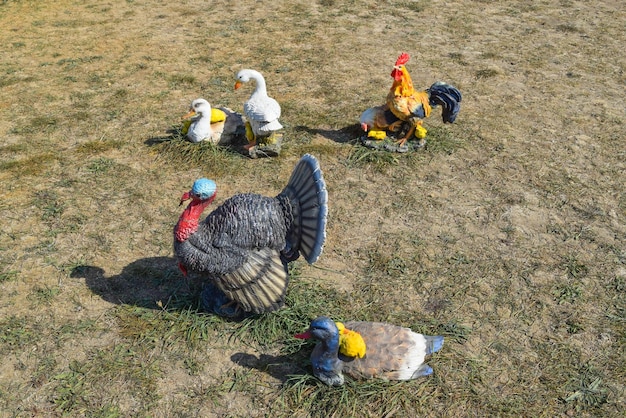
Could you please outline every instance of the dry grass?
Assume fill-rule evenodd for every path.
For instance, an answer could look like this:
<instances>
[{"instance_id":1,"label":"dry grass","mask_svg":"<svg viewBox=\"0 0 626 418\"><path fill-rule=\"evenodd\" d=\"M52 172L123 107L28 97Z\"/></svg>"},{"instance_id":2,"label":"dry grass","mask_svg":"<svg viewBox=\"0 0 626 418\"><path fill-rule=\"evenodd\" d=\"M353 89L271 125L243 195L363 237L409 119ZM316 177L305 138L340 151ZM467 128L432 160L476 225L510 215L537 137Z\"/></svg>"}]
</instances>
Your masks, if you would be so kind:
<instances>
[{"instance_id":1,"label":"dry grass","mask_svg":"<svg viewBox=\"0 0 626 418\"><path fill-rule=\"evenodd\" d=\"M624 189L626 162L626 59L623 52L626 6L620 1L591 2L550 0L535 2L316 1L263 2L116 0L99 2L14 0L0 3L0 218L0 416L441 416L622 416L626 399L626 193ZM182 279L172 257L171 230L179 215L178 198L200 175L214 178L220 186L219 202L237 192L254 191L272 196L282 188L296 160L307 151L320 157L331 201L327 248L315 268L296 262L286 310L237 324L197 312L198 283ZM446 336L446 346L430 362L436 372L430 378L407 383L349 382L344 388L326 388L310 376L309 346L290 337L320 313L343 319L383 320ZM245 66L265 73L270 93L282 104L286 141L280 158L250 161L224 149L163 140L197 96L239 111L251 88L233 92L234 73ZM440 79L456 85L464 94L463 108L456 124L444 127L435 116L425 122L430 134L427 149L407 155L391 155L362 148L354 142L359 112L382 101L390 85L389 68L401 50L413 55L408 67L418 88Z\"/></svg>"}]
</instances>

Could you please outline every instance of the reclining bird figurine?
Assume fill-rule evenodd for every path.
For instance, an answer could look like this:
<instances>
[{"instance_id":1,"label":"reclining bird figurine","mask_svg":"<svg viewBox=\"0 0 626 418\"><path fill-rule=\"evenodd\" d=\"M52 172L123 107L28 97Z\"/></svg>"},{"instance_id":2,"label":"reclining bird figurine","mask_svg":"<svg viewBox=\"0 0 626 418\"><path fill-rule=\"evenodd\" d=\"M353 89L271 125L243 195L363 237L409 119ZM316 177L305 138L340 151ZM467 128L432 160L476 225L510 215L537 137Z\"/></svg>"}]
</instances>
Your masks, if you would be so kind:
<instances>
[{"instance_id":1,"label":"reclining bird figurine","mask_svg":"<svg viewBox=\"0 0 626 418\"><path fill-rule=\"evenodd\" d=\"M329 317L321 316L312 321L308 330L300 334L296 334L294 338L307 339L312 338L319 340L311 355L311 359L314 375L327 385L336 386L344 384L344 373L356 379L379 378L385 380L409 380L432 374L432 368L424 363L425 357L442 349L444 340L443 336L428 336L416 333L410 329L385 323L371 322L357 322L335 323Z\"/></svg>"},{"instance_id":2,"label":"reclining bird figurine","mask_svg":"<svg viewBox=\"0 0 626 418\"><path fill-rule=\"evenodd\" d=\"M242 312L257 314L274 311L283 306L288 280L287 263L296 259L302 254L308 263L314 263L321 254L325 240L328 205L326 187L318 161L313 155L305 154L297 163L285 188L274 198L251 193L239 194L228 199L201 222L199 219L203 211L216 197L216 185L214 181L204 178L195 181L191 190L182 195L181 204L187 200L191 201L180 217L174 229L174 249L182 272L186 275L188 271L199 273L211 281L201 294L205 309L223 316L236 316Z\"/></svg>"},{"instance_id":3,"label":"reclining bird figurine","mask_svg":"<svg viewBox=\"0 0 626 418\"><path fill-rule=\"evenodd\" d=\"M207 100L199 98L192 101L189 112L181 118L189 123L184 123L182 133L187 137L190 142L195 143L208 140L214 143L218 143L223 132L227 116L225 112L219 109L213 108Z\"/></svg>"}]
</instances>

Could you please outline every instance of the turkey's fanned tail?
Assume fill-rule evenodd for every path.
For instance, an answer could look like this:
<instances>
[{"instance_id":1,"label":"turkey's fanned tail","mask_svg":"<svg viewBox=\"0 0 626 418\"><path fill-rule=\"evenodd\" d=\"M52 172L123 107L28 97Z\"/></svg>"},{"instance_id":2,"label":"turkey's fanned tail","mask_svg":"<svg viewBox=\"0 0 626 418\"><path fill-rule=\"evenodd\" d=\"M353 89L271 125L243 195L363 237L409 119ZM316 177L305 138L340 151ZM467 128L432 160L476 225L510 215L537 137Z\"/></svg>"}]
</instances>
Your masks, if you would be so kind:
<instances>
[{"instance_id":1,"label":"turkey's fanned tail","mask_svg":"<svg viewBox=\"0 0 626 418\"><path fill-rule=\"evenodd\" d=\"M442 106L442 118L444 123L453 123L455 120L460 110L460 103L462 99L461 92L453 86L443 82L437 81L428 90L430 97L430 105L434 107L437 106Z\"/></svg>"},{"instance_id":2,"label":"turkey's fanned tail","mask_svg":"<svg viewBox=\"0 0 626 418\"><path fill-rule=\"evenodd\" d=\"M326 229L328 206L328 196L324 179L317 159L309 154L305 154L299 161L294 169L287 185L277 197L283 204L287 205L293 219L292 225L287 237L287 245L283 253L287 260L294 260L300 252L309 263L313 263L318 259L322 252L326 236Z\"/></svg>"},{"instance_id":3,"label":"turkey's fanned tail","mask_svg":"<svg viewBox=\"0 0 626 418\"><path fill-rule=\"evenodd\" d=\"M215 278L216 284L225 294L228 298L238 303L245 312L261 313L274 311L283 306L288 282L288 273L287 268L278 251L270 248L263 248L256 251L251 251L245 263L240 267L230 273Z\"/></svg>"}]
</instances>

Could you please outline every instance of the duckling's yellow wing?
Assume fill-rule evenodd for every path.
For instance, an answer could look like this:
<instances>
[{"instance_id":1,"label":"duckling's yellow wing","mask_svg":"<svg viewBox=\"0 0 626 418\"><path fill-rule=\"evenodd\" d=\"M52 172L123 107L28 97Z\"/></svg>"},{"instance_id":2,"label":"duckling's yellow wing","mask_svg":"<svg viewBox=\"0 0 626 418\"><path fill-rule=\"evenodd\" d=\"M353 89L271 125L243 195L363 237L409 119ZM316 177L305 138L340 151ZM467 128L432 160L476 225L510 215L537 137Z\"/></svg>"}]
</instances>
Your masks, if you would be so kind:
<instances>
[{"instance_id":1,"label":"duckling's yellow wing","mask_svg":"<svg viewBox=\"0 0 626 418\"><path fill-rule=\"evenodd\" d=\"M190 120L187 120L183 121L183 124L181 128L181 132L184 137L188 132L191 124L193 122Z\"/></svg>"},{"instance_id":2,"label":"duckling's yellow wing","mask_svg":"<svg viewBox=\"0 0 626 418\"><path fill-rule=\"evenodd\" d=\"M224 122L226 119L226 113L220 109L212 108L211 111L211 118L210 120L211 124L220 122Z\"/></svg>"}]
</instances>

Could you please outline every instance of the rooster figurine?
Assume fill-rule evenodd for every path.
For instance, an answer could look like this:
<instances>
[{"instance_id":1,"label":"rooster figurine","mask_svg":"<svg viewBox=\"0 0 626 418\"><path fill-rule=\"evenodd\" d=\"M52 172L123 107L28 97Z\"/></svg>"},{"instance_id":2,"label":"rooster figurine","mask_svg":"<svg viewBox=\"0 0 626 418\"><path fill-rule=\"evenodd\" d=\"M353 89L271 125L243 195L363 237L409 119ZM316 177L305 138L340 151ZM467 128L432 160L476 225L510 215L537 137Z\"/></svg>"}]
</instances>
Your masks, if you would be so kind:
<instances>
[{"instance_id":1,"label":"rooster figurine","mask_svg":"<svg viewBox=\"0 0 626 418\"><path fill-rule=\"evenodd\" d=\"M327 385L336 386L344 384L343 372L356 379L379 378L385 380L408 380L430 375L433 371L431 367L424 363L426 356L440 350L443 346L444 336L428 336L416 333L407 328L385 323L371 322L357 322L335 323L329 317L321 316L312 321L308 330L300 334L296 334L294 338L305 339L313 338L319 340L311 355L311 359L314 375Z\"/></svg>"},{"instance_id":2,"label":"rooster figurine","mask_svg":"<svg viewBox=\"0 0 626 418\"><path fill-rule=\"evenodd\" d=\"M414 133L420 141L420 145L423 145L426 132L422 125L423 119L429 117L433 107L440 105L442 109L443 123L453 123L459 113L462 96L459 90L448 84L441 82L436 82L428 89L424 91L415 91L410 75L405 66L410 57L408 53L403 53L398 57L391 74L394 80L386 100L389 110L398 118L403 121L409 122L410 126L406 135L398 140L398 145L403 146Z\"/></svg>"},{"instance_id":3,"label":"rooster figurine","mask_svg":"<svg viewBox=\"0 0 626 418\"><path fill-rule=\"evenodd\" d=\"M275 198L249 193L236 195L228 199L200 223L199 219L204 209L216 198L216 184L212 180L200 179L195 181L191 190L183 194L180 202L191 199L174 229L174 249L182 272L186 275L189 270L211 279L201 296L203 307L220 315L235 317L242 312L256 314L278 310L283 304L288 281L287 263L296 259L302 254L308 263L314 263L321 254L325 240L327 216L327 192L322 173L316 158L306 153L297 163L285 188Z\"/></svg>"}]
</instances>

